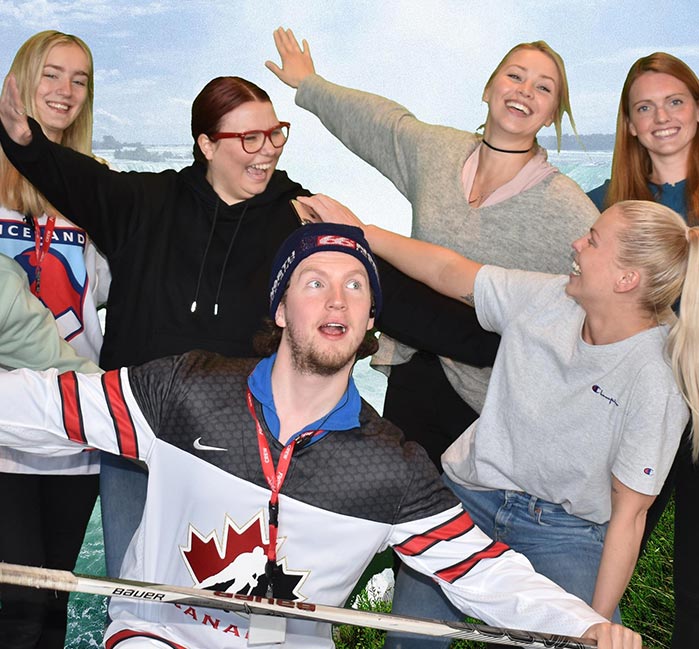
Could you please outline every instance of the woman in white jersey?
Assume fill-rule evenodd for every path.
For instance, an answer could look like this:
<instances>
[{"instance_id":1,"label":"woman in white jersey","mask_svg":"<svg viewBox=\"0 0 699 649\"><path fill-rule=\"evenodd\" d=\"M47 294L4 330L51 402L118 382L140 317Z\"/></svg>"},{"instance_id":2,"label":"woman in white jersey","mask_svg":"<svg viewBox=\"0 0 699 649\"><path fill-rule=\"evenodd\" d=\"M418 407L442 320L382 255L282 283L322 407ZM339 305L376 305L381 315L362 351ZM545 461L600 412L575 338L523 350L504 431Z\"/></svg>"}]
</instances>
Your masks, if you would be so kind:
<instances>
[{"instance_id":1,"label":"woman in white jersey","mask_svg":"<svg viewBox=\"0 0 699 649\"><path fill-rule=\"evenodd\" d=\"M60 333L79 355L97 363L102 343L102 334L96 306L106 300L109 278L108 266L83 230L57 211L16 169L0 150L0 252L15 260L25 272L32 292L51 310ZM73 570L98 491L99 454L85 453L59 458L31 456L2 447L0 451L0 492L15 496L3 499L0 514L5 522L0 539L0 560ZM20 86L24 112L37 120L48 138L89 155L92 149L93 62L90 50L80 38L55 31L43 31L32 36L20 47L10 69ZM68 594L50 597L43 593L26 593L3 598L0 614L0 646L47 649L64 647ZM26 349L27 358L33 358L32 349Z\"/></svg>"}]
</instances>

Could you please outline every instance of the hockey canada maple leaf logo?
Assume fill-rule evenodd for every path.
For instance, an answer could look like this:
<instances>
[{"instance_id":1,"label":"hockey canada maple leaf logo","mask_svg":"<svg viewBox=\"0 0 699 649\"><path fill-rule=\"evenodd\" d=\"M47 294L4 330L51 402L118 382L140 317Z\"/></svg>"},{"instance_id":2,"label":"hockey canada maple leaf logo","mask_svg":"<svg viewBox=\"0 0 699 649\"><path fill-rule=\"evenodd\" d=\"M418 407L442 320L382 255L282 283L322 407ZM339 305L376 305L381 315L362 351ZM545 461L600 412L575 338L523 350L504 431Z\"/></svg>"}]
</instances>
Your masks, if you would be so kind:
<instances>
[{"instance_id":1,"label":"hockey canada maple leaf logo","mask_svg":"<svg viewBox=\"0 0 699 649\"><path fill-rule=\"evenodd\" d=\"M265 575L266 555L269 543L263 514L261 510L257 515L241 527L227 516L224 522L224 529L220 542L215 529L205 536L190 524L188 532L188 543L186 547L180 546L180 551L196 587L217 591L248 595L257 595L265 597L267 589L267 579ZM274 597L289 600L305 600L299 591L309 572L291 570L287 567L286 557L277 560L278 571L275 581ZM277 547L278 554L283 541L280 537Z\"/></svg>"}]
</instances>

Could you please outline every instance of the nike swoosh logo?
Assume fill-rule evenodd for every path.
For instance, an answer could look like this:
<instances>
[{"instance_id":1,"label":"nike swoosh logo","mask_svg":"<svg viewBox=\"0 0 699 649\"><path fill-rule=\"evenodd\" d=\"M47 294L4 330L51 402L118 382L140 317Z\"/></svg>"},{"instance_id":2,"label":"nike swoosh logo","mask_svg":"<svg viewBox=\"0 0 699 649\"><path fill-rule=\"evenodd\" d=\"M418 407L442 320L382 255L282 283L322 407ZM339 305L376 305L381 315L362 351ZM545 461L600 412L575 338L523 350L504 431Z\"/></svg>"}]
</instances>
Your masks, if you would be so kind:
<instances>
[{"instance_id":1,"label":"nike swoosh logo","mask_svg":"<svg viewBox=\"0 0 699 649\"><path fill-rule=\"evenodd\" d=\"M211 446L206 445L201 443L201 436L193 442L194 449L204 451L220 451L225 452L229 449L219 447Z\"/></svg>"}]
</instances>

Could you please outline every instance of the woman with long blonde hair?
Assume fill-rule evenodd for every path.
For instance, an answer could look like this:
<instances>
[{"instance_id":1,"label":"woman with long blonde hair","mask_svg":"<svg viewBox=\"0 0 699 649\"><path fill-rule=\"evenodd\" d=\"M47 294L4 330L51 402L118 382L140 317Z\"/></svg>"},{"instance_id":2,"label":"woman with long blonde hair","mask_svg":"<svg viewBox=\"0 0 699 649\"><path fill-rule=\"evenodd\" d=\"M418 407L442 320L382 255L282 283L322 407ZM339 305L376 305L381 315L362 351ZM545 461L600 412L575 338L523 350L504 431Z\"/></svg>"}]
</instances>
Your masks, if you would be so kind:
<instances>
[{"instance_id":1,"label":"woman with long blonde hair","mask_svg":"<svg viewBox=\"0 0 699 649\"><path fill-rule=\"evenodd\" d=\"M691 225L699 224L699 78L685 62L668 53L656 52L639 59L631 66L623 86L619 106L611 179L589 193L590 198L602 209L619 201L638 198L656 201L675 210ZM699 520L696 515L696 504L699 499L699 469L696 464L699 448L696 443L692 452L688 431L664 488L648 514L644 543L654 528L675 488L674 582L675 600L675 622L672 644L673 649L680 649L694 644L699 633L699 560L696 549L699 544ZM690 319L696 296L683 297L679 314L680 320ZM682 385L689 394L696 391L695 375L685 376Z\"/></svg>"},{"instance_id":2,"label":"woman with long blonde hair","mask_svg":"<svg viewBox=\"0 0 699 649\"><path fill-rule=\"evenodd\" d=\"M300 46L291 30L279 29L273 34L282 66L268 61L266 66L289 86L296 89L296 103L317 115L325 126L352 151L388 177L413 206L412 236L448 247L483 262L546 272L564 272L563 255L570 241L586 231L598 213L579 187L547 162L547 153L535 139L541 129L553 124L559 136L565 114L573 122L564 63L559 54L543 41L516 44L503 58L485 83L483 98L489 109L482 135L422 122L404 107L386 98L336 85L317 75L307 42ZM377 326L384 331L388 323L394 340L384 335L374 365L391 367L384 414L401 428L409 439L419 440L439 467L441 453L478 415L485 393L489 371L418 351L398 342L413 337L426 309L415 309L412 317L397 321L389 304ZM403 297L411 304L412 295L408 290Z\"/></svg>"},{"instance_id":3,"label":"woman with long blonde hair","mask_svg":"<svg viewBox=\"0 0 699 649\"><path fill-rule=\"evenodd\" d=\"M664 483L689 416L686 403L690 404L695 425L699 419L699 390L695 371L699 362L699 227L688 228L680 216L669 208L649 201L623 201L603 212L587 234L572 243L574 256L568 277L525 272L480 264L444 248L361 224L350 211L326 197L300 198L325 220L361 226L373 250L401 270L447 296L473 305L484 328L500 333L502 339L481 417L444 453L445 482L459 498L475 524L492 538L525 554L537 570L587 602L604 617L618 619L618 603L633 572L643 532L646 512ZM414 614L430 604L430 590L438 596L436 584L423 580L413 586ZM680 295L687 306L678 320L671 308Z\"/></svg>"},{"instance_id":4,"label":"woman with long blonde hair","mask_svg":"<svg viewBox=\"0 0 699 649\"><path fill-rule=\"evenodd\" d=\"M296 92L296 104L312 112L346 147L386 176L412 205L412 236L450 248L484 263L552 273L564 272L567 244L587 230L599 214L579 187L549 163L546 152L535 139L542 128L553 125L560 139L562 121L566 114L574 128L565 65L560 55L544 41L521 43L509 50L486 81L482 97L489 108L482 134L424 123L403 106L383 97L333 84L317 74L306 40L301 48L292 31L279 28L273 35L282 65L267 61L267 67ZM406 284L388 265L381 268L387 302L377 326L382 333L379 351L371 363L389 375L383 414L403 431L407 439L419 442L440 469L442 452L480 415L494 357L492 335L482 331L469 308L453 313L460 305L440 305L417 283ZM400 576L393 600L397 612L410 614L401 604Z\"/></svg>"},{"instance_id":5,"label":"woman with long blonde hair","mask_svg":"<svg viewBox=\"0 0 699 649\"><path fill-rule=\"evenodd\" d=\"M15 260L25 272L32 291L54 315L59 332L77 353L97 364L102 343L102 334L96 306L105 301L109 279L108 267L83 229L69 220L70 214L61 214L36 188L26 181L0 150L0 252ZM1 513L5 524L0 538L0 560L73 570L97 495L99 462L97 453L84 453L60 458L31 456L5 448L0 449L0 491L13 496L4 498ZM92 52L79 37L51 30L34 34L19 49L10 69L21 89L21 111L36 119L47 138L83 153L91 154L94 83ZM39 591L13 592L4 593L0 610L0 647L62 649L66 631L68 594L51 596ZM25 351L32 359L32 349Z\"/></svg>"}]
</instances>

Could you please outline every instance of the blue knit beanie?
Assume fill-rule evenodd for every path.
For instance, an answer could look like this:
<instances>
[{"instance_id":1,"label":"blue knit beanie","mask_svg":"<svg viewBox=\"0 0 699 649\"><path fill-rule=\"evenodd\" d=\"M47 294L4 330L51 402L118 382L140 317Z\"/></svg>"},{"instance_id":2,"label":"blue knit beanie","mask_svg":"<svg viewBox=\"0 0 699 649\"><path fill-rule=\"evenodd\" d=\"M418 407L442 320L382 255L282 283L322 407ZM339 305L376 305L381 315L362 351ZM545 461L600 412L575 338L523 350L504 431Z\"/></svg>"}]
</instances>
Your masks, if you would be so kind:
<instances>
[{"instance_id":1,"label":"blue knit beanie","mask_svg":"<svg viewBox=\"0 0 699 649\"><path fill-rule=\"evenodd\" d=\"M373 255L361 229L353 226L330 223L310 223L295 230L282 244L273 261L269 283L270 317L274 319L279 304L294 270L302 260L318 252L333 251L346 253L358 259L366 269L373 295L373 303L372 316L379 316L382 304L382 295L377 267Z\"/></svg>"}]
</instances>

